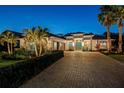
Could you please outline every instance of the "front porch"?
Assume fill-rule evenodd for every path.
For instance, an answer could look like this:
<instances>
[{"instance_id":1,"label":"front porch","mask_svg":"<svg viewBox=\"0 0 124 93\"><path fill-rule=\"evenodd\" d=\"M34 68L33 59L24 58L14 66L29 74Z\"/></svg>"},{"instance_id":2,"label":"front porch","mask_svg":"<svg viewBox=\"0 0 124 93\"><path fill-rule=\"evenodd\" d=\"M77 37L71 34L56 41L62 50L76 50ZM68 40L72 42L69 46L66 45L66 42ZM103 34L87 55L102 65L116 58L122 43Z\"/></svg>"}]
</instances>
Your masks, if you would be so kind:
<instances>
[{"instance_id":1,"label":"front porch","mask_svg":"<svg viewBox=\"0 0 124 93\"><path fill-rule=\"evenodd\" d=\"M92 50L92 44L88 43L91 41L85 42L87 41L76 40L76 42L68 42L66 45L66 50L75 51L88 51Z\"/></svg>"}]
</instances>

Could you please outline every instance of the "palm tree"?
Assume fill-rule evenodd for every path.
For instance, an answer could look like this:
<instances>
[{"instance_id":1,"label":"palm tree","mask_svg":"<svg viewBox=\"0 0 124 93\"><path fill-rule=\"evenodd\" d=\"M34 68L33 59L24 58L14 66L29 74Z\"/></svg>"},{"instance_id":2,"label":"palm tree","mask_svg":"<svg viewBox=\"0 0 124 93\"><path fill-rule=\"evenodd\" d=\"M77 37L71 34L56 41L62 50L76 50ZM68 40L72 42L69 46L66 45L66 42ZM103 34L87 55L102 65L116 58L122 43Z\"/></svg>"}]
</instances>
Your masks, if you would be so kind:
<instances>
[{"instance_id":1,"label":"palm tree","mask_svg":"<svg viewBox=\"0 0 124 93\"><path fill-rule=\"evenodd\" d=\"M7 44L8 54L13 54L13 46L16 45L16 36L10 31L6 31L2 33L1 36L1 43L3 46L6 41Z\"/></svg>"},{"instance_id":2,"label":"palm tree","mask_svg":"<svg viewBox=\"0 0 124 93\"><path fill-rule=\"evenodd\" d=\"M30 42L34 43L35 52L36 56L40 56L42 53L43 49L46 49L47 45L47 41L48 37L47 39L48 35L47 31L48 29L47 28L43 29L43 28L39 26L36 30L36 28L28 29L25 30L26 35L25 40L26 42Z\"/></svg>"},{"instance_id":3,"label":"palm tree","mask_svg":"<svg viewBox=\"0 0 124 93\"><path fill-rule=\"evenodd\" d=\"M2 33L1 36L1 44L4 45L5 41L7 43L8 53L9 54L11 54L10 45L11 41L11 37L10 37L12 33L7 31L7 32Z\"/></svg>"},{"instance_id":4,"label":"palm tree","mask_svg":"<svg viewBox=\"0 0 124 93\"><path fill-rule=\"evenodd\" d=\"M39 57L42 53L43 49L46 51L47 47L47 43L48 39L47 41L48 37L48 31L47 33L48 29L47 28L43 29L41 29L43 28L39 26L38 28L39 30L39 36L38 34L39 40Z\"/></svg>"},{"instance_id":5,"label":"palm tree","mask_svg":"<svg viewBox=\"0 0 124 93\"><path fill-rule=\"evenodd\" d=\"M11 49L11 54L13 54L13 50L14 52L13 48L16 44L17 43L16 38L16 37L12 32L10 36Z\"/></svg>"},{"instance_id":6,"label":"palm tree","mask_svg":"<svg viewBox=\"0 0 124 93\"><path fill-rule=\"evenodd\" d=\"M118 41L119 39L118 44L118 52L121 53L122 51L122 30L123 26L124 12L124 6L115 6L114 8L116 16L115 17L115 18L117 22L118 28L119 38Z\"/></svg>"},{"instance_id":7,"label":"palm tree","mask_svg":"<svg viewBox=\"0 0 124 93\"><path fill-rule=\"evenodd\" d=\"M98 19L100 23L106 27L107 31L107 43L108 51L110 54L111 48L111 43L110 30L111 27L115 22L113 15L112 8L113 10L113 6L102 6L100 9L100 14L98 14Z\"/></svg>"},{"instance_id":8,"label":"palm tree","mask_svg":"<svg viewBox=\"0 0 124 93\"><path fill-rule=\"evenodd\" d=\"M31 29L26 29L24 30L26 34L25 41L26 39L26 42L30 43L28 42L33 43L34 43L34 47L36 56L38 56L38 51L37 47L38 35L39 33L37 29L33 28Z\"/></svg>"}]
</instances>

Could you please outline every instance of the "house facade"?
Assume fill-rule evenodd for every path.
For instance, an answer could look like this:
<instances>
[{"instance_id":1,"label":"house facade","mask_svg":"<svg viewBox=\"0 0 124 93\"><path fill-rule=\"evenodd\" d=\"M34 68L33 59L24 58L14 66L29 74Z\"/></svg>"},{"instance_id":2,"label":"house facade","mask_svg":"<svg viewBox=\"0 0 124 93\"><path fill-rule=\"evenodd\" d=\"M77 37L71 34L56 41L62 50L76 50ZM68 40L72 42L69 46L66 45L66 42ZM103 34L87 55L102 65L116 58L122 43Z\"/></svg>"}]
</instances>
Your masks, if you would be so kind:
<instances>
[{"instance_id":1,"label":"house facade","mask_svg":"<svg viewBox=\"0 0 124 93\"><path fill-rule=\"evenodd\" d=\"M78 33L74 33L76 34L72 34L70 35L65 37L66 41L65 46L66 47L65 50L69 50L80 51L92 51L103 50L107 50L108 46L107 48L107 39L103 38L104 37L99 37L92 34L86 34ZM111 44L113 42L112 38L111 40Z\"/></svg>"},{"instance_id":2,"label":"house facade","mask_svg":"<svg viewBox=\"0 0 124 93\"><path fill-rule=\"evenodd\" d=\"M108 49L107 44L107 39L103 38L104 37L99 37L92 34L74 33L76 34L65 35L67 36L62 37L52 34L50 34L50 37L48 39L48 44L46 46L48 50L57 50L72 51L96 51L101 49L102 50L106 50ZM18 38L19 44L20 45L19 48L25 48L26 44L25 46L25 42L24 38ZM28 47L29 49L33 48L33 44L31 42L29 45L28 43ZM115 40L111 39L111 43Z\"/></svg>"}]
</instances>

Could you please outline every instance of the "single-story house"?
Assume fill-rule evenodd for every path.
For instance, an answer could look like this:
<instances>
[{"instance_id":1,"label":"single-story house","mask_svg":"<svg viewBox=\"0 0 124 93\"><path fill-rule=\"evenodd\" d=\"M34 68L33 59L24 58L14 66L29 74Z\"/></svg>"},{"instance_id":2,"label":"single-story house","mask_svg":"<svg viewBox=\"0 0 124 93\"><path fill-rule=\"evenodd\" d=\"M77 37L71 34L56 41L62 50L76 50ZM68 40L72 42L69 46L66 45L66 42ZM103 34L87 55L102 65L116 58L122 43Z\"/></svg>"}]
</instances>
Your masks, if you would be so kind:
<instances>
[{"instance_id":1,"label":"single-story house","mask_svg":"<svg viewBox=\"0 0 124 93\"><path fill-rule=\"evenodd\" d=\"M101 36L99 36L91 34L75 33L67 35L66 35L62 37L61 36L49 33L48 42L48 44L46 46L48 50L62 50L66 51L70 50L73 51L71 50L78 51L96 51L100 49L107 50L108 46L107 48L107 39ZM20 37L17 39L19 44L18 43L18 48L25 48L25 43L24 36L23 36L21 37ZM33 48L33 44L31 43L27 46L30 48L28 49ZM113 39L111 39L111 44L112 46L112 42L115 40Z\"/></svg>"}]
</instances>

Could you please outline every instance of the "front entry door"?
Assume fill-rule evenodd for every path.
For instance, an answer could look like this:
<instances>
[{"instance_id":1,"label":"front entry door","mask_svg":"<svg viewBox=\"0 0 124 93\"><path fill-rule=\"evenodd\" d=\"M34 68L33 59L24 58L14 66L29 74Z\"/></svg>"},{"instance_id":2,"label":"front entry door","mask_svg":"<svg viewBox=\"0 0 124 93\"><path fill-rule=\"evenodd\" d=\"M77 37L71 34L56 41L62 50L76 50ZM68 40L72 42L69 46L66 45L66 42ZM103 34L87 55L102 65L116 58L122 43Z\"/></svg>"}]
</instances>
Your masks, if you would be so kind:
<instances>
[{"instance_id":1,"label":"front entry door","mask_svg":"<svg viewBox=\"0 0 124 93\"><path fill-rule=\"evenodd\" d=\"M75 48L77 50L82 50L82 42L80 41L76 41Z\"/></svg>"}]
</instances>

